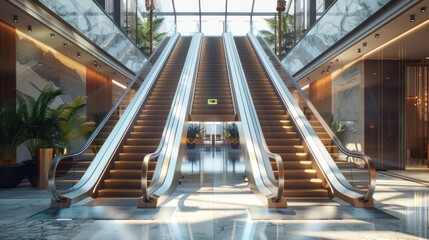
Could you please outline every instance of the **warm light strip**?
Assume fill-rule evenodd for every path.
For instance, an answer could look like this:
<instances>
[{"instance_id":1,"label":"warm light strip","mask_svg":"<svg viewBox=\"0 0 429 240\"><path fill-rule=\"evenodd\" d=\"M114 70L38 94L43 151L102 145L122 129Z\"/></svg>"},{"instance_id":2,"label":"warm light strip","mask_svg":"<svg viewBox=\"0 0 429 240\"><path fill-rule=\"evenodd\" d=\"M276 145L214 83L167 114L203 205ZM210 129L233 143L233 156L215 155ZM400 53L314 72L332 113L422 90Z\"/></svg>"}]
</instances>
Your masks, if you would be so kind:
<instances>
[{"instance_id":1,"label":"warm light strip","mask_svg":"<svg viewBox=\"0 0 429 240\"><path fill-rule=\"evenodd\" d=\"M121 88L125 89L128 88L124 85L112 79L112 83L116 85Z\"/></svg>"},{"instance_id":2,"label":"warm light strip","mask_svg":"<svg viewBox=\"0 0 429 240\"><path fill-rule=\"evenodd\" d=\"M300 89L305 90L309 88L309 84L308 84L304 86Z\"/></svg>"},{"instance_id":3,"label":"warm light strip","mask_svg":"<svg viewBox=\"0 0 429 240\"><path fill-rule=\"evenodd\" d=\"M402 38L423 27L427 24L429 23L429 20L428 20L413 28L411 29L398 36L383 44L367 53L362 56L362 58L365 58L366 56L371 54L390 44L399 39Z\"/></svg>"},{"instance_id":4,"label":"warm light strip","mask_svg":"<svg viewBox=\"0 0 429 240\"><path fill-rule=\"evenodd\" d=\"M428 20L413 28L411 29L394 38L387 42L372 50L365 54L361 57L344 65L342 68L337 70L332 73L333 77L340 72L341 72L345 69L347 69L351 66L355 64L355 63L365 59L367 56L383 48L397 40L398 40L425 26L425 25L429 23L429 20Z\"/></svg>"},{"instance_id":5,"label":"warm light strip","mask_svg":"<svg viewBox=\"0 0 429 240\"><path fill-rule=\"evenodd\" d=\"M63 64L68 67L74 69L76 73L80 76L80 81L85 81L86 77L86 66L75 60L67 56L53 48L27 34L16 29L16 33L19 40L23 40L24 39L28 41L30 41L40 50L44 53L49 53L49 52L58 60Z\"/></svg>"}]
</instances>

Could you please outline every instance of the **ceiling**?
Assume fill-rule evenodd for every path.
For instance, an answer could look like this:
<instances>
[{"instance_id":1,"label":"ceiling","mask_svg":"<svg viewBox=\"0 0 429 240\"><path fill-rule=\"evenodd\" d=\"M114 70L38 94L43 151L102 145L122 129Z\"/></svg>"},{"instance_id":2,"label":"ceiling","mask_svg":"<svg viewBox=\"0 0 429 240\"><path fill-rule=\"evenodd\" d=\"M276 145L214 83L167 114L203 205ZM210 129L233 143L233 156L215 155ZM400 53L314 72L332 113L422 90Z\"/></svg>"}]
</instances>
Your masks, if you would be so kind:
<instances>
[{"instance_id":1,"label":"ceiling","mask_svg":"<svg viewBox=\"0 0 429 240\"><path fill-rule=\"evenodd\" d=\"M98 67L94 65L94 61L101 63L102 61L96 57L88 53L81 48L77 44L66 39L59 34L56 33L51 29L36 20L20 9L11 4L6 1L1 1L0 4L1 11L0 12L0 19L15 28L23 34L40 42L52 49L53 49L74 60L107 76L125 84L130 79L119 71L114 69L110 66L106 64L97 64L100 66ZM14 22L13 18L15 14L18 18L18 22ZM30 55L37 54L29 52ZM31 31L29 31L29 27L31 27Z\"/></svg>"},{"instance_id":2,"label":"ceiling","mask_svg":"<svg viewBox=\"0 0 429 240\"><path fill-rule=\"evenodd\" d=\"M307 75L298 82L303 86L318 79L325 74L327 74L327 69L332 72L343 68L351 63L363 60L375 60L379 59L390 60L425 60L429 55L429 5L428 1L423 1L415 6L407 10L398 17L389 22L380 28L368 33L365 37L348 49L342 52L330 60L322 64L318 68ZM410 21L411 15L415 15L415 22ZM427 8L427 12L421 12L421 8ZM376 35L380 36L377 39Z\"/></svg>"}]
</instances>

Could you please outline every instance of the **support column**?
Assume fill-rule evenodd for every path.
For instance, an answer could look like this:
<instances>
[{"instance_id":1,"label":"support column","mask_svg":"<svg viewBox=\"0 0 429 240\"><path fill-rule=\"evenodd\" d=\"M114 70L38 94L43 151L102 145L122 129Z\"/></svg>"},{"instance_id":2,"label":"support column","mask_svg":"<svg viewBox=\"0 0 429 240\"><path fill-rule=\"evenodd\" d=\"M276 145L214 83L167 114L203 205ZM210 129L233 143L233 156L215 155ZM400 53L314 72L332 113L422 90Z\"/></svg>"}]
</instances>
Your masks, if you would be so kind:
<instances>
[{"instance_id":1,"label":"support column","mask_svg":"<svg viewBox=\"0 0 429 240\"><path fill-rule=\"evenodd\" d=\"M276 9L278 12L278 17L279 15L278 22L278 56L280 60L282 57L282 12L286 11L285 10L286 5L286 1L284 0L278 0Z\"/></svg>"},{"instance_id":2,"label":"support column","mask_svg":"<svg viewBox=\"0 0 429 240\"><path fill-rule=\"evenodd\" d=\"M92 68L87 68L86 75L86 84L87 106L87 120L93 120L93 114L101 112L108 112L112 106L112 83L111 79L100 73L91 69Z\"/></svg>"},{"instance_id":3,"label":"support column","mask_svg":"<svg viewBox=\"0 0 429 240\"><path fill-rule=\"evenodd\" d=\"M15 28L1 21L0 22L0 103L6 100L10 99L14 99L16 95L16 33Z\"/></svg>"}]
</instances>

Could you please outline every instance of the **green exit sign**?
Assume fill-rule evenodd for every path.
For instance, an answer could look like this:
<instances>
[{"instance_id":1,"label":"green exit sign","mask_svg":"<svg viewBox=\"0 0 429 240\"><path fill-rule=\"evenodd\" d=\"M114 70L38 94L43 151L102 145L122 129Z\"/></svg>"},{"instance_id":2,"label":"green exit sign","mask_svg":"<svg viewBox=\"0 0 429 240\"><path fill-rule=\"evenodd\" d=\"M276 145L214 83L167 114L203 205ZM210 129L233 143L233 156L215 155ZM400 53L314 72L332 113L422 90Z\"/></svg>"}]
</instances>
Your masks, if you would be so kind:
<instances>
[{"instance_id":1,"label":"green exit sign","mask_svg":"<svg viewBox=\"0 0 429 240\"><path fill-rule=\"evenodd\" d=\"M216 99L208 99L208 105L217 105L218 104L218 100Z\"/></svg>"}]
</instances>

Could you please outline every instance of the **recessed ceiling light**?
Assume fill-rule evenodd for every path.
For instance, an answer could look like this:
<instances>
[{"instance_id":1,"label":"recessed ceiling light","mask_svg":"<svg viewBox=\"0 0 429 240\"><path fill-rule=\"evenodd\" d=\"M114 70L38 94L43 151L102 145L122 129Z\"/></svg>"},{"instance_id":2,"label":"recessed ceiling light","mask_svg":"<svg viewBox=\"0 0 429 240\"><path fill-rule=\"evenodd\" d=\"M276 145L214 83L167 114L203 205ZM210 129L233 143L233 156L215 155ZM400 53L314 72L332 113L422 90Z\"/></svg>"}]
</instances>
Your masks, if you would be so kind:
<instances>
[{"instance_id":1,"label":"recessed ceiling light","mask_svg":"<svg viewBox=\"0 0 429 240\"><path fill-rule=\"evenodd\" d=\"M67 43L63 43L63 47L68 47L68 44Z\"/></svg>"},{"instance_id":2,"label":"recessed ceiling light","mask_svg":"<svg viewBox=\"0 0 429 240\"><path fill-rule=\"evenodd\" d=\"M426 7L421 7L420 10L421 13L423 13L427 11Z\"/></svg>"},{"instance_id":3,"label":"recessed ceiling light","mask_svg":"<svg viewBox=\"0 0 429 240\"><path fill-rule=\"evenodd\" d=\"M50 38L55 38L55 34L53 33L51 33L50 36Z\"/></svg>"},{"instance_id":4,"label":"recessed ceiling light","mask_svg":"<svg viewBox=\"0 0 429 240\"><path fill-rule=\"evenodd\" d=\"M415 22L416 19L414 14L410 15L410 22Z\"/></svg>"},{"instance_id":5,"label":"recessed ceiling light","mask_svg":"<svg viewBox=\"0 0 429 240\"><path fill-rule=\"evenodd\" d=\"M373 36L375 36L375 38L379 38L380 37L379 33L377 33Z\"/></svg>"},{"instance_id":6,"label":"recessed ceiling light","mask_svg":"<svg viewBox=\"0 0 429 240\"><path fill-rule=\"evenodd\" d=\"M18 16L17 15L13 15L13 21L14 23L18 23Z\"/></svg>"},{"instance_id":7,"label":"recessed ceiling light","mask_svg":"<svg viewBox=\"0 0 429 240\"><path fill-rule=\"evenodd\" d=\"M77 52L77 57L80 57L81 56L80 52Z\"/></svg>"},{"instance_id":8,"label":"recessed ceiling light","mask_svg":"<svg viewBox=\"0 0 429 240\"><path fill-rule=\"evenodd\" d=\"M27 31L30 32L32 32L32 26L30 25L27 26Z\"/></svg>"}]
</instances>

